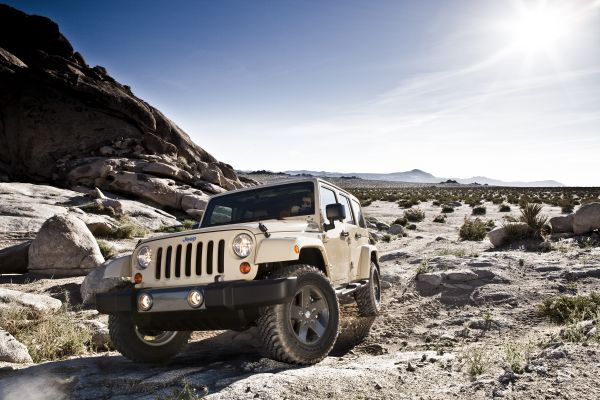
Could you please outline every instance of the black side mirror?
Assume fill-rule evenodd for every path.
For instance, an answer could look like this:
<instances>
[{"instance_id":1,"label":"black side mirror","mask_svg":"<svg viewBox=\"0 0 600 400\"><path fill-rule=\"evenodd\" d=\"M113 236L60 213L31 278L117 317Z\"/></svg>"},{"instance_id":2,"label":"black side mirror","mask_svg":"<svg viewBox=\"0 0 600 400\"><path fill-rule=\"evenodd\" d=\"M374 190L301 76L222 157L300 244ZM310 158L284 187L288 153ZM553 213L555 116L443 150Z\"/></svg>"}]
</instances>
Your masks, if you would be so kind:
<instances>
[{"instance_id":1,"label":"black side mirror","mask_svg":"<svg viewBox=\"0 0 600 400\"><path fill-rule=\"evenodd\" d=\"M345 207L340 203L336 203L334 204L330 204L326 206L326 217L329 223L324 225L324 229L326 230L334 229L336 220L344 221L346 217Z\"/></svg>"}]
</instances>

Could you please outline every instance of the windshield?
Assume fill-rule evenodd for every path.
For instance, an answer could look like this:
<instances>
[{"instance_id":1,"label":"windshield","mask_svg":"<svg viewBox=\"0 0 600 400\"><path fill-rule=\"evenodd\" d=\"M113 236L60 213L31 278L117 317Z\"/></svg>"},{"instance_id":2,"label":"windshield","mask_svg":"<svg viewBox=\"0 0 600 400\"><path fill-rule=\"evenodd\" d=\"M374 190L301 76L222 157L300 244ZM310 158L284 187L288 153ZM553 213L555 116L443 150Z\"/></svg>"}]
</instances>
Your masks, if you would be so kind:
<instances>
[{"instance_id":1,"label":"windshield","mask_svg":"<svg viewBox=\"0 0 600 400\"><path fill-rule=\"evenodd\" d=\"M314 182L301 182L297 183L240 192L216 197L210 200L203 218L201 227L207 227L271 219L280 219L295 216L311 215L315 213L314 196Z\"/></svg>"}]
</instances>

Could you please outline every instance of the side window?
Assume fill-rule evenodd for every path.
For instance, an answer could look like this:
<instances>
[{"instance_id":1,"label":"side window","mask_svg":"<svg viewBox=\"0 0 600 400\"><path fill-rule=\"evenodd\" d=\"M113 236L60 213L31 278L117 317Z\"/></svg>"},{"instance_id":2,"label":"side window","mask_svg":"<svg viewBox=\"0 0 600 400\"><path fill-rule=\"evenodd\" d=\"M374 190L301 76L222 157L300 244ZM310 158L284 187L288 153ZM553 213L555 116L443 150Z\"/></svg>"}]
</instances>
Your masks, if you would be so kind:
<instances>
[{"instance_id":1,"label":"side window","mask_svg":"<svg viewBox=\"0 0 600 400\"><path fill-rule=\"evenodd\" d=\"M332 190L322 186L320 188L320 202L322 213L324 220L326 220L326 205L330 204L334 204L338 201L336 201L335 192Z\"/></svg>"},{"instance_id":2,"label":"side window","mask_svg":"<svg viewBox=\"0 0 600 400\"><path fill-rule=\"evenodd\" d=\"M346 213L346 218L344 222L354 225L356 225L353 215L352 208L351 210L350 202L349 198L344 195L340 194L340 203L342 203L345 209Z\"/></svg>"},{"instance_id":3,"label":"side window","mask_svg":"<svg viewBox=\"0 0 600 400\"><path fill-rule=\"evenodd\" d=\"M358 221L359 226L363 228L366 228L366 224L364 218L360 205L356 200L352 199L351 203L354 211L354 215L355 215Z\"/></svg>"}]
</instances>

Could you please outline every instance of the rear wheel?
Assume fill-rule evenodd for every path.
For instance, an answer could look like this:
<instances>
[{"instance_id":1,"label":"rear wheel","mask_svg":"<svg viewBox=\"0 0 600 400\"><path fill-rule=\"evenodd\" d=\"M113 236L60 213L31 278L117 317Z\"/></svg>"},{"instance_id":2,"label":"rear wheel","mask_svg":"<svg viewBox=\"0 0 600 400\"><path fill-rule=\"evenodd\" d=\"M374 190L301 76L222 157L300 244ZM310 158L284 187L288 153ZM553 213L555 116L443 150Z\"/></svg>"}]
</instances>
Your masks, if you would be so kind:
<instances>
[{"instance_id":1,"label":"rear wheel","mask_svg":"<svg viewBox=\"0 0 600 400\"><path fill-rule=\"evenodd\" d=\"M327 278L316 268L306 265L296 265L284 268L275 274L274 278L289 277L297 276L297 283L295 295L290 302L266 307L258 321L259 335L264 349L268 356L279 361L297 364L314 364L322 360L332 348L337 337L339 324L339 305L335 292Z\"/></svg>"},{"instance_id":2,"label":"rear wheel","mask_svg":"<svg viewBox=\"0 0 600 400\"><path fill-rule=\"evenodd\" d=\"M374 316L378 315L381 308L381 289L379 271L376 264L371 260L370 270L369 283L355 292L355 299L358 305L359 315L364 316Z\"/></svg>"},{"instance_id":3,"label":"rear wheel","mask_svg":"<svg viewBox=\"0 0 600 400\"><path fill-rule=\"evenodd\" d=\"M109 331L112 343L117 350L125 357L135 362L158 363L164 362L175 356L187 342L191 334L189 331L166 331L146 330L138 328L133 322L128 314L111 314L109 317Z\"/></svg>"}]
</instances>

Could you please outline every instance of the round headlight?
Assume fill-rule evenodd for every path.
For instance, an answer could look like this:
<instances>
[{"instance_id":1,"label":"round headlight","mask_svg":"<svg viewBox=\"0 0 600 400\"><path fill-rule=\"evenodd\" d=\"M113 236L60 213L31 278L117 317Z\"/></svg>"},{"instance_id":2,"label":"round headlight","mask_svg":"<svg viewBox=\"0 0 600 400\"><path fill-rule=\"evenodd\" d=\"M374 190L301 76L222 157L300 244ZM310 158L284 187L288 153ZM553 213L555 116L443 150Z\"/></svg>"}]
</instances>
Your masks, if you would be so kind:
<instances>
[{"instance_id":1,"label":"round headlight","mask_svg":"<svg viewBox=\"0 0 600 400\"><path fill-rule=\"evenodd\" d=\"M199 290L195 289L194 289L189 292L187 297L188 303L192 308L197 308L201 306L204 301L203 295L202 294Z\"/></svg>"},{"instance_id":2,"label":"round headlight","mask_svg":"<svg viewBox=\"0 0 600 400\"><path fill-rule=\"evenodd\" d=\"M248 256L252 252L253 241L250 235L243 233L241 233L234 238L232 245L234 253L240 258L244 258Z\"/></svg>"},{"instance_id":3,"label":"round headlight","mask_svg":"<svg viewBox=\"0 0 600 400\"><path fill-rule=\"evenodd\" d=\"M150 248L146 246L145 246L141 248L140 249L137 254L137 259L138 265L140 269L144 269L148 267L152 261L152 252Z\"/></svg>"}]
</instances>

